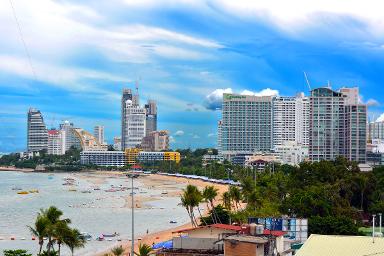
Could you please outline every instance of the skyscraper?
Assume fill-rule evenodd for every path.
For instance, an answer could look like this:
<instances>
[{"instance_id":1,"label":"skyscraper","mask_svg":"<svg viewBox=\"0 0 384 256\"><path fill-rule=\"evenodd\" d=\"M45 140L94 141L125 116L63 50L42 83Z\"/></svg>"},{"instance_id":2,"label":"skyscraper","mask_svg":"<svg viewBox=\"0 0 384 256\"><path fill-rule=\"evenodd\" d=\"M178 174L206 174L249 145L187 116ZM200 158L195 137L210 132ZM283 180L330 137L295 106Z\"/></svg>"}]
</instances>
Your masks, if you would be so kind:
<instances>
[{"instance_id":1,"label":"skyscraper","mask_svg":"<svg viewBox=\"0 0 384 256\"><path fill-rule=\"evenodd\" d=\"M344 97L342 93L334 91L326 87L318 88L311 91L310 104L310 135L309 156L311 161L329 160L333 160L338 156L343 155L344 133Z\"/></svg>"},{"instance_id":2,"label":"skyscraper","mask_svg":"<svg viewBox=\"0 0 384 256\"><path fill-rule=\"evenodd\" d=\"M122 150L128 149L129 148L133 148L141 144L142 139L145 135L146 131L146 112L145 108L141 108L138 104L138 95L136 95L133 98L131 92L128 88L123 91L122 101L125 100L122 106ZM128 98L136 99L134 101Z\"/></svg>"},{"instance_id":3,"label":"skyscraper","mask_svg":"<svg viewBox=\"0 0 384 256\"><path fill-rule=\"evenodd\" d=\"M258 96L231 94L224 93L223 96L222 121L221 128L221 140L222 154L226 156L232 156L230 155L253 153L257 151L270 151L272 148L272 104L273 96Z\"/></svg>"},{"instance_id":4,"label":"skyscraper","mask_svg":"<svg viewBox=\"0 0 384 256\"><path fill-rule=\"evenodd\" d=\"M131 101L131 105L133 97L131 89L123 89L121 103L121 140L122 150L124 150L125 140L125 136L123 135L127 133L126 120L125 122L126 112L126 101L129 100Z\"/></svg>"},{"instance_id":5,"label":"skyscraper","mask_svg":"<svg viewBox=\"0 0 384 256\"><path fill-rule=\"evenodd\" d=\"M281 97L281 96L273 98L273 146L275 147L283 144L288 141L292 142L296 142L297 146L298 145L308 146L309 126L309 98L305 97L303 93L301 93L293 97Z\"/></svg>"},{"instance_id":6,"label":"skyscraper","mask_svg":"<svg viewBox=\"0 0 384 256\"><path fill-rule=\"evenodd\" d=\"M314 161L327 160L333 160L339 156L343 156L352 161L356 161L363 164L366 160L366 147L367 133L366 129L367 115L367 106L359 103L358 94L359 96L358 88L342 88L338 93L327 87L312 89L310 100L310 143L309 152L310 160Z\"/></svg>"},{"instance_id":7,"label":"skyscraper","mask_svg":"<svg viewBox=\"0 0 384 256\"><path fill-rule=\"evenodd\" d=\"M27 119L28 124L27 125L27 148L28 152L32 152L39 151L45 149L47 149L48 145L48 131L44 122L43 116L39 110L32 108L30 108L28 112Z\"/></svg>"},{"instance_id":8,"label":"skyscraper","mask_svg":"<svg viewBox=\"0 0 384 256\"><path fill-rule=\"evenodd\" d=\"M157 129L157 106L156 101L152 100L148 100L147 104L145 104L146 114L146 136L147 136L152 132L156 131Z\"/></svg>"},{"instance_id":9,"label":"skyscraper","mask_svg":"<svg viewBox=\"0 0 384 256\"><path fill-rule=\"evenodd\" d=\"M79 138L75 135L74 130L75 129L74 124L66 120L67 121L65 121L59 125L60 129L60 130L64 131L65 140L65 151L69 150L71 147L75 147L76 148L81 149L81 144Z\"/></svg>"},{"instance_id":10,"label":"skyscraper","mask_svg":"<svg viewBox=\"0 0 384 256\"><path fill-rule=\"evenodd\" d=\"M100 144L105 144L104 137L104 126L103 126L98 125L94 127L94 134L95 138L99 141Z\"/></svg>"},{"instance_id":11,"label":"skyscraper","mask_svg":"<svg viewBox=\"0 0 384 256\"><path fill-rule=\"evenodd\" d=\"M62 155L65 154L65 131L63 130L57 130L53 129L48 131L48 154L58 155Z\"/></svg>"}]
</instances>

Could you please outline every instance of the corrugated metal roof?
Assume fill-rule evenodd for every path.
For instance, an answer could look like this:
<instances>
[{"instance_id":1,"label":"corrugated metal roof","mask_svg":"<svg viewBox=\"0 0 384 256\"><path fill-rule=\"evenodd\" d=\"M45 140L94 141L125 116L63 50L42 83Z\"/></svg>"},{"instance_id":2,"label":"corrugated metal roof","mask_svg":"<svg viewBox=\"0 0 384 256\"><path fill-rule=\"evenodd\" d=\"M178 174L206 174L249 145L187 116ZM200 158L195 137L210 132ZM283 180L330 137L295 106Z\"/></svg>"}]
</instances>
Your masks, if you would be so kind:
<instances>
[{"instance_id":1,"label":"corrugated metal roof","mask_svg":"<svg viewBox=\"0 0 384 256\"><path fill-rule=\"evenodd\" d=\"M384 256L384 238L380 237L376 237L374 240L374 244L372 237L364 236L346 236L324 235L318 235L312 234L297 253L296 256Z\"/></svg>"}]
</instances>

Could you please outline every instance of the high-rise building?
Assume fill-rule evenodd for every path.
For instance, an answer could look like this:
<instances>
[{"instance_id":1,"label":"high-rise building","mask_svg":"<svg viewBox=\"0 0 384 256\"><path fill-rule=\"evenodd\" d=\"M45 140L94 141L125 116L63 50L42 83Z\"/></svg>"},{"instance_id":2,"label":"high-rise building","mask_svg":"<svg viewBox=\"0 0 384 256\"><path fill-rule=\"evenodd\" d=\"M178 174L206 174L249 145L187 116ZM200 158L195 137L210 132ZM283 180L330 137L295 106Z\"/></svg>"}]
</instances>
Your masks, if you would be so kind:
<instances>
[{"instance_id":1,"label":"high-rise building","mask_svg":"<svg viewBox=\"0 0 384 256\"><path fill-rule=\"evenodd\" d=\"M157 130L157 106L156 101L152 100L148 100L147 104L145 104L146 114L146 136L153 132Z\"/></svg>"},{"instance_id":2,"label":"high-rise building","mask_svg":"<svg viewBox=\"0 0 384 256\"><path fill-rule=\"evenodd\" d=\"M48 131L44 122L43 116L39 110L32 108L30 108L28 112L27 119L27 150L28 152L32 152L39 151L45 149L47 150L48 144Z\"/></svg>"},{"instance_id":3,"label":"high-rise building","mask_svg":"<svg viewBox=\"0 0 384 256\"><path fill-rule=\"evenodd\" d=\"M272 148L272 118L273 114L272 107L273 96L258 96L231 94L225 94L223 96L222 119L221 132L222 154L227 157L228 157L238 154L251 153L259 151L270 151Z\"/></svg>"},{"instance_id":4,"label":"high-rise building","mask_svg":"<svg viewBox=\"0 0 384 256\"><path fill-rule=\"evenodd\" d=\"M67 121L65 121L59 125L60 130L64 131L65 139L65 151L69 150L71 147L75 147L76 148L81 149L81 143L79 139L76 135L75 133L75 129L74 124L66 120Z\"/></svg>"},{"instance_id":5,"label":"high-rise building","mask_svg":"<svg viewBox=\"0 0 384 256\"><path fill-rule=\"evenodd\" d=\"M64 130L57 130L53 129L48 131L48 154L58 155L62 155L65 154L65 138L66 138Z\"/></svg>"},{"instance_id":6,"label":"high-rise building","mask_svg":"<svg viewBox=\"0 0 384 256\"><path fill-rule=\"evenodd\" d=\"M367 133L367 105L359 103L359 90L356 86L355 88L343 88L339 90L345 97L345 130L344 155L347 159L351 161L355 161L361 163L366 163Z\"/></svg>"},{"instance_id":7,"label":"high-rise building","mask_svg":"<svg viewBox=\"0 0 384 256\"><path fill-rule=\"evenodd\" d=\"M105 144L104 137L104 126L103 126L98 125L94 127L94 134L95 138L99 141L100 144Z\"/></svg>"},{"instance_id":8,"label":"high-rise building","mask_svg":"<svg viewBox=\"0 0 384 256\"><path fill-rule=\"evenodd\" d=\"M114 138L114 142L113 146L114 150L119 151L123 150L121 148L121 137L119 136L115 136Z\"/></svg>"},{"instance_id":9,"label":"high-rise building","mask_svg":"<svg viewBox=\"0 0 384 256\"><path fill-rule=\"evenodd\" d=\"M309 156L311 161L329 160L333 160L338 156L343 155L344 139L344 97L342 93L334 91L326 87L318 88L311 91L310 104L310 135Z\"/></svg>"},{"instance_id":10,"label":"high-rise building","mask_svg":"<svg viewBox=\"0 0 384 256\"><path fill-rule=\"evenodd\" d=\"M132 102L133 98L133 95L131 89L123 89L121 103L121 140L122 150L124 150L125 140L125 136L123 135L127 133L126 120L125 121L126 113L126 101L129 100Z\"/></svg>"},{"instance_id":11,"label":"high-rise building","mask_svg":"<svg viewBox=\"0 0 384 256\"><path fill-rule=\"evenodd\" d=\"M273 146L275 147L283 144L288 141L297 143L297 144L306 146L308 145L309 127L309 99L305 97L303 93L301 93L294 97L275 97L273 100Z\"/></svg>"},{"instance_id":12,"label":"high-rise building","mask_svg":"<svg viewBox=\"0 0 384 256\"><path fill-rule=\"evenodd\" d=\"M145 151L164 151L169 149L169 132L167 131L153 131L146 136L142 139L141 148Z\"/></svg>"},{"instance_id":13,"label":"high-rise building","mask_svg":"<svg viewBox=\"0 0 384 256\"><path fill-rule=\"evenodd\" d=\"M376 121L374 122L370 122L368 125L368 140L371 141L376 140L374 139L384 140L384 122L380 121Z\"/></svg>"},{"instance_id":14,"label":"high-rise building","mask_svg":"<svg viewBox=\"0 0 384 256\"><path fill-rule=\"evenodd\" d=\"M146 132L146 112L145 108L141 108L138 104L133 104L132 100L126 99L124 106L124 110L122 111L124 115L122 118L123 123L122 136L122 149L124 150L129 148L133 148L141 144L141 142ZM124 94L123 97L124 99Z\"/></svg>"},{"instance_id":15,"label":"high-rise building","mask_svg":"<svg viewBox=\"0 0 384 256\"><path fill-rule=\"evenodd\" d=\"M218 154L221 155L222 149L222 120L219 120L218 123L218 131L217 144Z\"/></svg>"},{"instance_id":16,"label":"high-rise building","mask_svg":"<svg viewBox=\"0 0 384 256\"><path fill-rule=\"evenodd\" d=\"M352 161L364 163L366 158L366 139L367 105L359 104L358 95L358 88L342 88L338 93L327 87L312 89L310 100L310 139L309 152L310 160L314 161L327 160L333 160L339 156L343 156Z\"/></svg>"}]
</instances>

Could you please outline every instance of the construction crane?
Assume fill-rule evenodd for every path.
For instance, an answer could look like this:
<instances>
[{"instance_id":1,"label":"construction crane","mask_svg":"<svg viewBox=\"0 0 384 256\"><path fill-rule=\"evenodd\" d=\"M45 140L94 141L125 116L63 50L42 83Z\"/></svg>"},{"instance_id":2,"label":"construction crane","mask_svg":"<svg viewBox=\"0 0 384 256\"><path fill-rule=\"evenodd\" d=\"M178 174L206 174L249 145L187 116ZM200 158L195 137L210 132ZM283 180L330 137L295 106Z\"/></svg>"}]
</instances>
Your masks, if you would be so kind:
<instances>
[{"instance_id":1,"label":"construction crane","mask_svg":"<svg viewBox=\"0 0 384 256\"><path fill-rule=\"evenodd\" d=\"M311 87L306 73L307 72L303 71L305 79L309 89L309 91L311 91Z\"/></svg>"}]
</instances>

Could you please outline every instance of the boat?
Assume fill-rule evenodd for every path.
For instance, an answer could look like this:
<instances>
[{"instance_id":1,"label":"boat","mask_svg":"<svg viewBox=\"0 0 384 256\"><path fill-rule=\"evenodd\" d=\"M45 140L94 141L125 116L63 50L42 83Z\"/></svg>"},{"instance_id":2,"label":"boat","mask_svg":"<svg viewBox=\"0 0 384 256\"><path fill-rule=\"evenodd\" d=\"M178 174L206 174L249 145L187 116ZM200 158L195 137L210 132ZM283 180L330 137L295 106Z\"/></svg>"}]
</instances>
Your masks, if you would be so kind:
<instances>
[{"instance_id":1,"label":"boat","mask_svg":"<svg viewBox=\"0 0 384 256\"><path fill-rule=\"evenodd\" d=\"M173 220L172 220L168 223L172 224L176 224L178 222Z\"/></svg>"},{"instance_id":2,"label":"boat","mask_svg":"<svg viewBox=\"0 0 384 256\"><path fill-rule=\"evenodd\" d=\"M81 193L91 193L91 191L89 190L85 190L81 191Z\"/></svg>"},{"instance_id":3,"label":"boat","mask_svg":"<svg viewBox=\"0 0 384 256\"><path fill-rule=\"evenodd\" d=\"M87 239L87 240L92 238L92 234L91 236L90 234L86 232L82 232L80 235L82 238Z\"/></svg>"},{"instance_id":4,"label":"boat","mask_svg":"<svg viewBox=\"0 0 384 256\"><path fill-rule=\"evenodd\" d=\"M105 190L105 192L117 192L117 190L115 189L107 189L109 190Z\"/></svg>"},{"instance_id":5,"label":"boat","mask_svg":"<svg viewBox=\"0 0 384 256\"><path fill-rule=\"evenodd\" d=\"M105 237L114 237L119 236L119 234L115 232L116 233L110 234L102 234L104 238Z\"/></svg>"},{"instance_id":6,"label":"boat","mask_svg":"<svg viewBox=\"0 0 384 256\"><path fill-rule=\"evenodd\" d=\"M102 235L101 235L95 239L98 241L103 241L104 240L104 236Z\"/></svg>"},{"instance_id":7,"label":"boat","mask_svg":"<svg viewBox=\"0 0 384 256\"><path fill-rule=\"evenodd\" d=\"M164 194L168 194L168 192L167 191L164 191L160 194L166 195Z\"/></svg>"},{"instance_id":8,"label":"boat","mask_svg":"<svg viewBox=\"0 0 384 256\"><path fill-rule=\"evenodd\" d=\"M22 190L22 188L18 187L13 187L12 190Z\"/></svg>"},{"instance_id":9,"label":"boat","mask_svg":"<svg viewBox=\"0 0 384 256\"><path fill-rule=\"evenodd\" d=\"M73 192L75 192L78 191L74 188L70 188L68 191Z\"/></svg>"},{"instance_id":10,"label":"boat","mask_svg":"<svg viewBox=\"0 0 384 256\"><path fill-rule=\"evenodd\" d=\"M30 193L39 193L39 190L35 189L33 189L28 192Z\"/></svg>"},{"instance_id":11,"label":"boat","mask_svg":"<svg viewBox=\"0 0 384 256\"><path fill-rule=\"evenodd\" d=\"M21 192L17 192L17 194L23 195L28 194L30 193L27 191L19 191Z\"/></svg>"}]
</instances>

